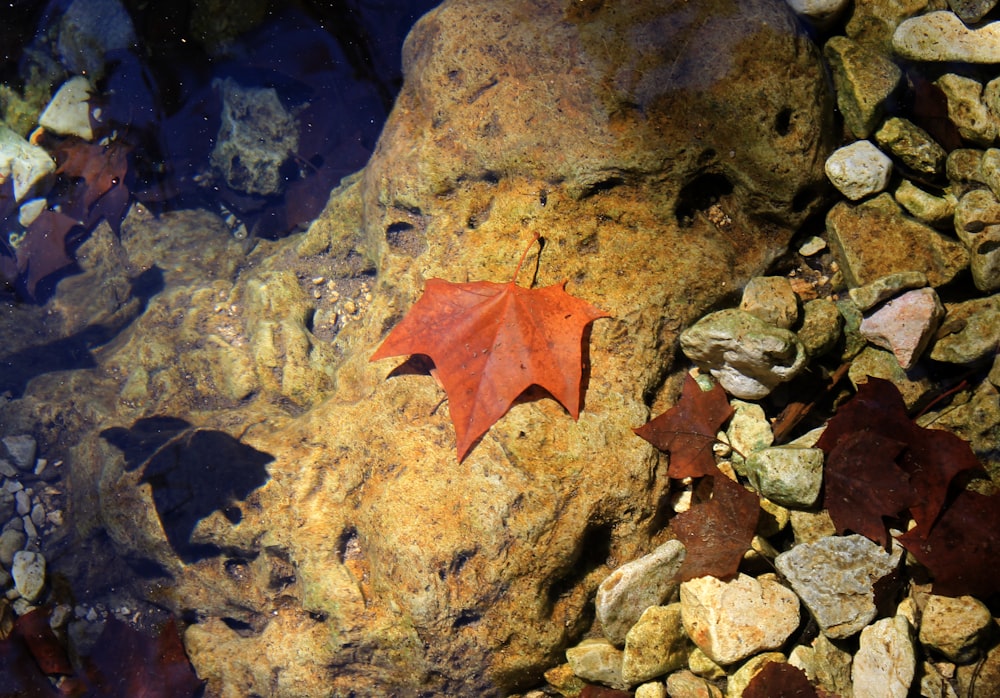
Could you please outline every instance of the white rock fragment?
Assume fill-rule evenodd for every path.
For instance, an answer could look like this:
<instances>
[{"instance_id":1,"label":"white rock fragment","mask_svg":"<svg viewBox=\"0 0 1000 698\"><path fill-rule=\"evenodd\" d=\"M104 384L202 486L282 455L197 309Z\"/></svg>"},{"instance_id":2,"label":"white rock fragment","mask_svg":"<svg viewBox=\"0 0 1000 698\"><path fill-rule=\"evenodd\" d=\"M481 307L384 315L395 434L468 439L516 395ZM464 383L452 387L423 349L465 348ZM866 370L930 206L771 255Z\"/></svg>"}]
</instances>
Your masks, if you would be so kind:
<instances>
[{"instance_id":1,"label":"white rock fragment","mask_svg":"<svg viewBox=\"0 0 1000 698\"><path fill-rule=\"evenodd\" d=\"M37 195L44 194L47 189L50 176L55 172L56 164L43 148L31 144L14 131L0 124L0 179L12 177L15 200L20 202Z\"/></svg>"},{"instance_id":2,"label":"white rock fragment","mask_svg":"<svg viewBox=\"0 0 1000 698\"><path fill-rule=\"evenodd\" d=\"M18 221L20 225L26 228L32 224L47 206L47 200L43 198L36 198L25 202L20 207L18 213Z\"/></svg>"},{"instance_id":3,"label":"white rock fragment","mask_svg":"<svg viewBox=\"0 0 1000 698\"><path fill-rule=\"evenodd\" d=\"M810 543L802 543L777 556L774 566L786 579L813 615L825 635L834 639L849 638L870 622L876 615L874 584L897 568L902 556L902 547L894 543L892 552L887 554L881 546L860 535L829 536Z\"/></svg>"},{"instance_id":4,"label":"white rock fragment","mask_svg":"<svg viewBox=\"0 0 1000 698\"><path fill-rule=\"evenodd\" d=\"M684 545L677 539L668 541L649 554L623 565L602 581L596 594L595 603L596 615L602 626L605 637L617 647L625 643L627 633L648 607L661 605L679 586L673 579L679 570L685 555Z\"/></svg>"},{"instance_id":5,"label":"white rock fragment","mask_svg":"<svg viewBox=\"0 0 1000 698\"><path fill-rule=\"evenodd\" d=\"M897 616L890 618L884 618L867 627L861 632L859 649L855 655L852 670L853 698L906 698L915 674L916 660L911 626L904 616Z\"/></svg>"},{"instance_id":6,"label":"white rock fragment","mask_svg":"<svg viewBox=\"0 0 1000 698\"><path fill-rule=\"evenodd\" d=\"M88 79L83 76L76 76L62 84L39 118L39 125L48 131L64 136L76 136L87 141L93 140L94 135L91 123L91 108L90 101L92 88Z\"/></svg>"},{"instance_id":7,"label":"white rock fragment","mask_svg":"<svg viewBox=\"0 0 1000 698\"><path fill-rule=\"evenodd\" d=\"M790 8L797 14L815 21L824 21L836 16L847 6L849 0L786 0Z\"/></svg>"},{"instance_id":8,"label":"white rock fragment","mask_svg":"<svg viewBox=\"0 0 1000 698\"><path fill-rule=\"evenodd\" d=\"M1000 22L993 22L975 29L967 27L956 14L949 11L936 11L904 20L898 25L892 37L892 47L896 54L904 58L923 61L950 61L970 63L1000 63Z\"/></svg>"},{"instance_id":9,"label":"white rock fragment","mask_svg":"<svg viewBox=\"0 0 1000 698\"><path fill-rule=\"evenodd\" d=\"M852 200L857 200L884 190L888 184L892 169L892 160L868 140L860 140L833 152L825 163L825 171L830 181L843 195Z\"/></svg>"},{"instance_id":10,"label":"white rock fragment","mask_svg":"<svg viewBox=\"0 0 1000 698\"><path fill-rule=\"evenodd\" d=\"M779 648L799 624L799 599L793 592L782 585L770 574L756 579L742 573L728 583L707 575L681 583L681 609L683 625L688 635L701 650L718 665L729 665L765 650Z\"/></svg>"},{"instance_id":11,"label":"white rock fragment","mask_svg":"<svg viewBox=\"0 0 1000 698\"><path fill-rule=\"evenodd\" d=\"M11 572L15 583L15 588L19 594L30 602L37 600L44 586L45 580L46 563L45 559L40 553L22 550L14 554Z\"/></svg>"},{"instance_id":12,"label":"white rock fragment","mask_svg":"<svg viewBox=\"0 0 1000 698\"><path fill-rule=\"evenodd\" d=\"M933 337L946 311L932 288L921 288L906 292L886 302L864 317L860 326L860 333L873 344L892 351L902 368L908 370L913 367Z\"/></svg>"}]
</instances>

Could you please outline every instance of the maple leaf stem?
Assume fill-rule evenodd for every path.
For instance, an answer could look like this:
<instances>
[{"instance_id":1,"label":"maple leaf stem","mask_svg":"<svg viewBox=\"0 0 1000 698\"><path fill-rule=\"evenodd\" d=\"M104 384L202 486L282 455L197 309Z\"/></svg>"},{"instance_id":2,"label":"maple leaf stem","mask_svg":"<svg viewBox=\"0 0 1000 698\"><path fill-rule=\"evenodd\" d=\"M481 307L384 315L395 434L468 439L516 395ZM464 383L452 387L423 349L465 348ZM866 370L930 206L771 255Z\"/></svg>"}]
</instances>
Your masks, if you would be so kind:
<instances>
[{"instance_id":1,"label":"maple leaf stem","mask_svg":"<svg viewBox=\"0 0 1000 698\"><path fill-rule=\"evenodd\" d=\"M517 277L519 274L526 259L528 253L534 243L540 239L540 233L535 232L531 240L526 247L521 256L510 283L515 286Z\"/></svg>"}]
</instances>

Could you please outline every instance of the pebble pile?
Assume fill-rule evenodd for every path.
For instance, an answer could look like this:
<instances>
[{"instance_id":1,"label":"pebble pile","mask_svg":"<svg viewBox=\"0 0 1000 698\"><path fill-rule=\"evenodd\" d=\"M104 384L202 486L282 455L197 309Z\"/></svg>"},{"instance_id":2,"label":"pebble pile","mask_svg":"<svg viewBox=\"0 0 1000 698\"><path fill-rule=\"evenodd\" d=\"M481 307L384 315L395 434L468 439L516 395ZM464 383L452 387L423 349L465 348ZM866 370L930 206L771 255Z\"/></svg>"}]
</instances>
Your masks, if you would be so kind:
<instances>
[{"instance_id":1,"label":"pebble pile","mask_svg":"<svg viewBox=\"0 0 1000 698\"><path fill-rule=\"evenodd\" d=\"M821 428L787 444L775 445L771 425L758 401L823 360L829 365L850 362L849 379L856 385L872 375L893 381L911 407L937 388L930 365L970 370L987 379L969 391L963 417L951 422L937 414L937 425L964 431L978 454L997 452L1000 430L1000 75L983 68L1000 62L1000 21L991 21L997 0L905 3L789 0L790 6L821 33L841 21L847 34L827 37L822 48L833 77L847 139L826 161L827 176L843 197L828 210L825 235L804 240L798 251L804 269L824 267L830 278L807 280L795 274L755 278L745 289L740 306L711 313L682 334L681 347L703 378L710 376L730 394L735 413L720 441L733 445L716 453L719 464L761 494L764 515L742 573L727 581L704 576L680 583L672 580L685 557L684 545L673 539L642 558L622 565L602 583L595 600L597 622L590 636L566 652L566 663L547 672L548 687L524 695L578 695L585 684L598 684L643 698L739 697L754 675L769 662L787 662L803 670L814 684L837 696L860 698L994 696L1000 688L999 623L982 599L934 595L932 585L911 579L914 564L897 542L888 550L860 535L837 535L827 512L819 507L824 454L814 447ZM949 127L933 135L898 110L905 93L921 89L922 67L947 107ZM899 576L910 582L888 608L879 588ZM689 507L684 491L675 498L675 511ZM937 142L951 133L956 143ZM808 264L825 256L828 264Z\"/></svg>"}]
</instances>

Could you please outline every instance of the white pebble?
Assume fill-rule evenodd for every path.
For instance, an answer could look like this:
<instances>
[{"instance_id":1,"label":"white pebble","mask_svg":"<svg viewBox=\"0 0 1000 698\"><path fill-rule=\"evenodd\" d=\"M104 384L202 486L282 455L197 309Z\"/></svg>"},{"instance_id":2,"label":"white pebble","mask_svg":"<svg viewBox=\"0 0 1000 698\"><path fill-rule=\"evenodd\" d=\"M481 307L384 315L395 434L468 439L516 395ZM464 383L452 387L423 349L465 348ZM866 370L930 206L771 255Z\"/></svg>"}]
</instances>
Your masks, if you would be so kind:
<instances>
[{"instance_id":1,"label":"white pebble","mask_svg":"<svg viewBox=\"0 0 1000 698\"><path fill-rule=\"evenodd\" d=\"M858 200L867 196L885 190L892 170L892 161L868 140L859 140L834 152L826 161L825 168L827 176L837 189L849 199Z\"/></svg>"},{"instance_id":2,"label":"white pebble","mask_svg":"<svg viewBox=\"0 0 1000 698\"><path fill-rule=\"evenodd\" d=\"M44 557L39 553L23 550L15 553L11 572L14 579L15 588L20 595L29 601L35 601L41 593L45 580L46 562Z\"/></svg>"}]
</instances>

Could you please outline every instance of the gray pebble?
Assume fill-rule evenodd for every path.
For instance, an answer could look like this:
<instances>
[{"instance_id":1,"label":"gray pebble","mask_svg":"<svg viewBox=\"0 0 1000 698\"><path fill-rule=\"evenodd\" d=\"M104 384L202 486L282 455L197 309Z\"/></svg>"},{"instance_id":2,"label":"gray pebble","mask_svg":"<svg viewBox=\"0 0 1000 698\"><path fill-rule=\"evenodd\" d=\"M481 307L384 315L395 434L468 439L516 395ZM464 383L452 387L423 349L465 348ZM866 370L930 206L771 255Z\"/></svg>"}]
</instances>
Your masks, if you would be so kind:
<instances>
[{"instance_id":1,"label":"gray pebble","mask_svg":"<svg viewBox=\"0 0 1000 698\"><path fill-rule=\"evenodd\" d=\"M26 542L26 536L21 530L9 529L0 534L0 562L7 569L12 565L15 553L23 548Z\"/></svg>"},{"instance_id":2,"label":"gray pebble","mask_svg":"<svg viewBox=\"0 0 1000 698\"><path fill-rule=\"evenodd\" d=\"M0 475L9 478L17 477L18 471L10 461L0 457Z\"/></svg>"},{"instance_id":3,"label":"gray pebble","mask_svg":"<svg viewBox=\"0 0 1000 698\"><path fill-rule=\"evenodd\" d=\"M17 435L13 436L4 437L2 441L10 458L17 467L25 471L30 471L34 468L37 445L35 439L29 435Z\"/></svg>"},{"instance_id":4,"label":"gray pebble","mask_svg":"<svg viewBox=\"0 0 1000 698\"><path fill-rule=\"evenodd\" d=\"M21 518L23 523L24 529L29 541L37 539L38 535L36 528L30 517L26 515Z\"/></svg>"},{"instance_id":5,"label":"gray pebble","mask_svg":"<svg viewBox=\"0 0 1000 698\"><path fill-rule=\"evenodd\" d=\"M32 508L30 514L30 519L36 528L40 528L46 519L46 513L44 507L39 503L35 503Z\"/></svg>"},{"instance_id":6,"label":"gray pebble","mask_svg":"<svg viewBox=\"0 0 1000 698\"><path fill-rule=\"evenodd\" d=\"M17 516L23 516L29 513L31 508L30 499L26 491L20 490L15 493L16 510Z\"/></svg>"},{"instance_id":7,"label":"gray pebble","mask_svg":"<svg viewBox=\"0 0 1000 698\"><path fill-rule=\"evenodd\" d=\"M0 489L0 521L6 521L15 515L15 502L14 495L1 488Z\"/></svg>"}]
</instances>

